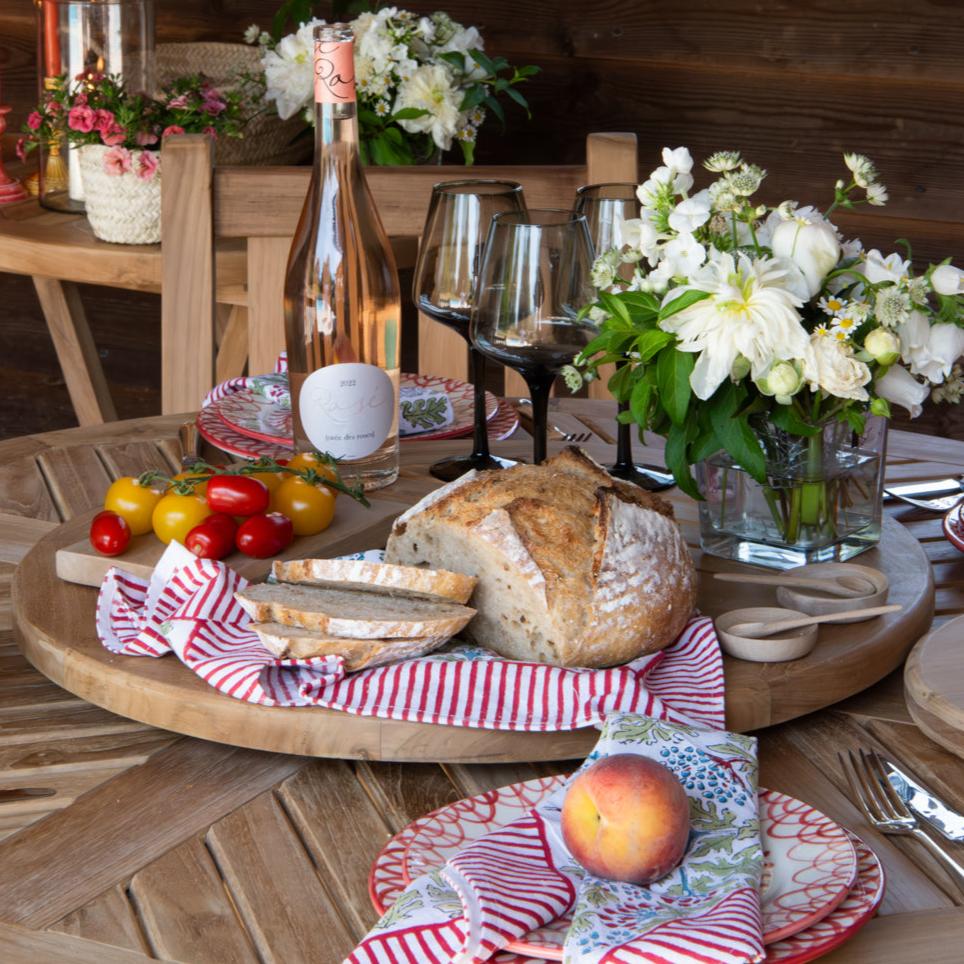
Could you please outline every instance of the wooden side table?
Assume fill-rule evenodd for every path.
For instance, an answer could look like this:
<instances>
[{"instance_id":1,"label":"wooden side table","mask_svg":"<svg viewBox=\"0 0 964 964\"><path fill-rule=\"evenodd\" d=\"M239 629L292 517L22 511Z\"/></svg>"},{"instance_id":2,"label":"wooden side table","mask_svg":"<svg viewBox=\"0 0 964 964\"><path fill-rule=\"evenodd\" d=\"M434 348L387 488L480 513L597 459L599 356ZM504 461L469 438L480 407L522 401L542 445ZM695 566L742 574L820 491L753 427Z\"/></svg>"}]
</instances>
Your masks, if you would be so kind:
<instances>
[{"instance_id":1,"label":"wooden side table","mask_svg":"<svg viewBox=\"0 0 964 964\"><path fill-rule=\"evenodd\" d=\"M0 271L31 276L56 352L79 424L85 426L116 420L117 416L76 284L83 283L161 293L162 261L160 245L118 245L96 239L85 217L47 211L35 199L21 203L0 207ZM244 305L245 249L243 241L220 242L217 251L218 302L228 307Z\"/></svg>"}]
</instances>

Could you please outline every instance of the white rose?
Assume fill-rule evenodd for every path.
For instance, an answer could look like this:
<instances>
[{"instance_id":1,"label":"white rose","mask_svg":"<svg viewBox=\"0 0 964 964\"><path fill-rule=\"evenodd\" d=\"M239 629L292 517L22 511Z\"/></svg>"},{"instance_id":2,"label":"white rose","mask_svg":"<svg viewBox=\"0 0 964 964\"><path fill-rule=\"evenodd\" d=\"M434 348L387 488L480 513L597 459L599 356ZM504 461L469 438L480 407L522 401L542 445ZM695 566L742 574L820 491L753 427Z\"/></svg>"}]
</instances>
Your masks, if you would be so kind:
<instances>
[{"instance_id":1,"label":"white rose","mask_svg":"<svg viewBox=\"0 0 964 964\"><path fill-rule=\"evenodd\" d=\"M890 367L884 375L876 379L874 387L877 395L892 403L901 405L907 410L912 418L918 417L922 411L922 404L930 392L929 385L918 382L905 368L895 365Z\"/></svg>"},{"instance_id":2,"label":"white rose","mask_svg":"<svg viewBox=\"0 0 964 964\"><path fill-rule=\"evenodd\" d=\"M840 255L840 246L833 227L826 222L802 224L795 220L782 221L773 228L771 245L774 256L788 259L796 264L803 273L806 280L809 298L813 297L820 289L827 274L838 262Z\"/></svg>"},{"instance_id":3,"label":"white rose","mask_svg":"<svg viewBox=\"0 0 964 964\"><path fill-rule=\"evenodd\" d=\"M961 280L964 273L958 268L947 263L936 268L931 275L931 285L936 293L946 296L953 296L961 293Z\"/></svg>"},{"instance_id":4,"label":"white rose","mask_svg":"<svg viewBox=\"0 0 964 964\"><path fill-rule=\"evenodd\" d=\"M811 339L811 351L804 361L804 376L813 391L820 389L834 397L865 401L870 398L864 386L871 380L871 372L867 365L854 357L853 348L848 344L825 335L814 334Z\"/></svg>"},{"instance_id":5,"label":"white rose","mask_svg":"<svg viewBox=\"0 0 964 964\"><path fill-rule=\"evenodd\" d=\"M896 335L886 330L878 328L870 332L864 340L864 348L879 364L888 366L897 361L900 351L900 343Z\"/></svg>"},{"instance_id":6,"label":"white rose","mask_svg":"<svg viewBox=\"0 0 964 964\"><path fill-rule=\"evenodd\" d=\"M907 321L898 327L902 360L909 365L911 372L915 375L922 375L934 384L940 384L949 375L953 365L964 351L964 330L952 324L931 325L923 312L913 311Z\"/></svg>"}]
</instances>

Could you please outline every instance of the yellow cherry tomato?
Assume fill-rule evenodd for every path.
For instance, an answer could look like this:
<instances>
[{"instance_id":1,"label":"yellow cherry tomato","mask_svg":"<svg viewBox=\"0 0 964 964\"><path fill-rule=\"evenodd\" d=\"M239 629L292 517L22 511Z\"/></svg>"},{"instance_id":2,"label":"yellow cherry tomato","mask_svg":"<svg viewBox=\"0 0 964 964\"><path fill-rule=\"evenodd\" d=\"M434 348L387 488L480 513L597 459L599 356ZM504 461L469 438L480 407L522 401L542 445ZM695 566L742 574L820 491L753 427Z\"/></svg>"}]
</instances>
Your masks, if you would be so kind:
<instances>
[{"instance_id":1,"label":"yellow cherry tomato","mask_svg":"<svg viewBox=\"0 0 964 964\"><path fill-rule=\"evenodd\" d=\"M269 492L273 492L287 476L285 473L264 471L260 472L255 471L246 474L260 481L268 488Z\"/></svg>"},{"instance_id":2,"label":"yellow cherry tomato","mask_svg":"<svg viewBox=\"0 0 964 964\"><path fill-rule=\"evenodd\" d=\"M313 469L320 477L329 479L336 482L338 478L337 472L331 464L321 459L311 451L295 454L288 463L288 469ZM337 496L337 490L331 489L332 494Z\"/></svg>"},{"instance_id":3,"label":"yellow cherry tomato","mask_svg":"<svg viewBox=\"0 0 964 964\"><path fill-rule=\"evenodd\" d=\"M162 488L155 489L149 486L141 485L136 477L121 477L111 484L105 496L104 508L121 516L127 523L132 535L141 535L151 531L153 510L164 494Z\"/></svg>"},{"instance_id":4,"label":"yellow cherry tomato","mask_svg":"<svg viewBox=\"0 0 964 964\"><path fill-rule=\"evenodd\" d=\"M152 526L157 537L165 544L175 540L183 544L189 532L212 513L205 498L196 494L182 495L172 491L164 495L156 505L152 518Z\"/></svg>"},{"instance_id":5,"label":"yellow cherry tomato","mask_svg":"<svg viewBox=\"0 0 964 964\"><path fill-rule=\"evenodd\" d=\"M335 499L334 492L323 484L313 485L298 477L289 477L282 482L272 495L272 509L281 513L291 520L295 535L314 535L324 530L330 525L335 513Z\"/></svg>"}]
</instances>

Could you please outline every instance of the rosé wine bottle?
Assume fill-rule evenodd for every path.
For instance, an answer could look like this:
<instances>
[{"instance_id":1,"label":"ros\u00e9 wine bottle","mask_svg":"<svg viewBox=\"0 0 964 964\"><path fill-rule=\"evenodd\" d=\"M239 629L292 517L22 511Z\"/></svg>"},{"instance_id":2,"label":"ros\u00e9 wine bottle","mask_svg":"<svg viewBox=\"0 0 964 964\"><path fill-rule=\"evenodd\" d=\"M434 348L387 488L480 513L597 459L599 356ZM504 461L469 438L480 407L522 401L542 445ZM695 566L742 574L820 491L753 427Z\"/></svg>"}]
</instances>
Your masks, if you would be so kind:
<instances>
[{"instance_id":1,"label":"ros\u00e9 wine bottle","mask_svg":"<svg viewBox=\"0 0 964 964\"><path fill-rule=\"evenodd\" d=\"M288 259L284 298L287 353L296 451L324 451L339 459L344 480L373 489L391 484L398 477L398 429L400 322L400 292L395 260L366 181L359 154L352 32L345 24L317 26L314 36L316 142L313 175Z\"/></svg>"}]
</instances>

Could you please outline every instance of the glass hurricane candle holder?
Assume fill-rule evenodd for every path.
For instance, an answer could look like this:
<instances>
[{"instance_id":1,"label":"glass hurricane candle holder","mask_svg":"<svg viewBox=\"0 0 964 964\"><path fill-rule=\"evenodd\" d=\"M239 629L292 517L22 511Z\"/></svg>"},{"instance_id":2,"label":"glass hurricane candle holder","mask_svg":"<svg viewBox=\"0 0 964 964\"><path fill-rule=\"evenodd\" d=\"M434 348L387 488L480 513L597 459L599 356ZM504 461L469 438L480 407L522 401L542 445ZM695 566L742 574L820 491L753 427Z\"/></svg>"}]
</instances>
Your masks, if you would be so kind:
<instances>
[{"instance_id":1,"label":"glass hurricane candle holder","mask_svg":"<svg viewBox=\"0 0 964 964\"><path fill-rule=\"evenodd\" d=\"M100 75L120 76L129 90L153 93L154 17L153 0L35 0L37 15L39 97L63 84L74 85L93 81ZM80 213L84 211L84 194L77 150L62 138L40 146L39 187L40 203L47 208Z\"/></svg>"}]
</instances>

